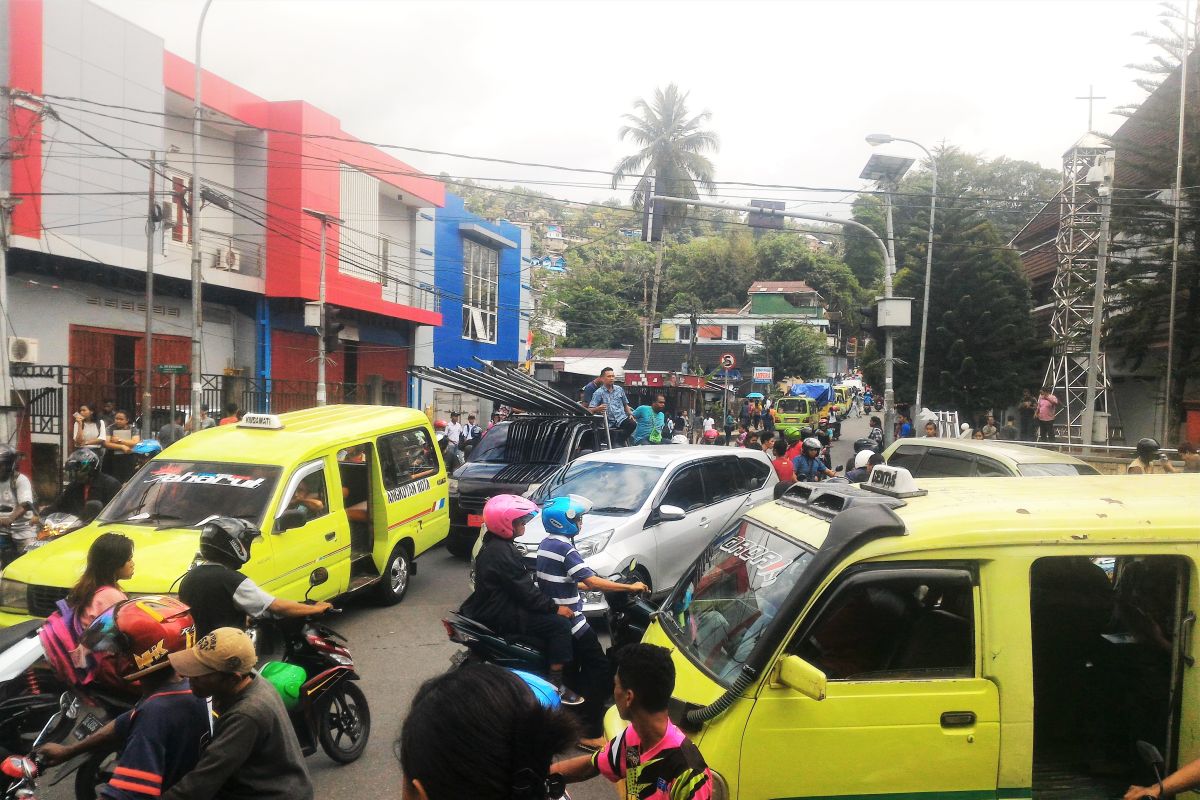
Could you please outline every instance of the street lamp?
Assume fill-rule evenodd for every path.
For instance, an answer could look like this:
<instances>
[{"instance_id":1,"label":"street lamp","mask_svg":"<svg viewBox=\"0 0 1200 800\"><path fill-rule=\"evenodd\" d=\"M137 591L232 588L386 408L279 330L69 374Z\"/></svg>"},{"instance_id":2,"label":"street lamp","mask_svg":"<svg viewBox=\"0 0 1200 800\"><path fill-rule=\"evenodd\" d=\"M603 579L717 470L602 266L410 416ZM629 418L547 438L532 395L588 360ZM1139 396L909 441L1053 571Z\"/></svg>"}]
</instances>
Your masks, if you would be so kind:
<instances>
[{"instance_id":1,"label":"street lamp","mask_svg":"<svg viewBox=\"0 0 1200 800\"><path fill-rule=\"evenodd\" d=\"M931 273L937 190L937 164L931 152L917 141L894 137L888 134L874 133L866 137L867 144L877 146L894 142L904 142L915 146L924 152L929 160L932 179L925 276L917 378L915 397L915 404L918 414L923 408L923 378L925 361L927 330L929 310Z\"/></svg>"},{"instance_id":2,"label":"street lamp","mask_svg":"<svg viewBox=\"0 0 1200 800\"><path fill-rule=\"evenodd\" d=\"M191 266L192 301L190 418L195 425L199 418L202 395L202 338L203 334L202 305L203 277L200 247L201 207L204 196L199 173L199 152L202 133L202 81L201 48L204 23L212 0L206 0L197 26L195 52L192 145L192 173L190 199Z\"/></svg>"}]
</instances>

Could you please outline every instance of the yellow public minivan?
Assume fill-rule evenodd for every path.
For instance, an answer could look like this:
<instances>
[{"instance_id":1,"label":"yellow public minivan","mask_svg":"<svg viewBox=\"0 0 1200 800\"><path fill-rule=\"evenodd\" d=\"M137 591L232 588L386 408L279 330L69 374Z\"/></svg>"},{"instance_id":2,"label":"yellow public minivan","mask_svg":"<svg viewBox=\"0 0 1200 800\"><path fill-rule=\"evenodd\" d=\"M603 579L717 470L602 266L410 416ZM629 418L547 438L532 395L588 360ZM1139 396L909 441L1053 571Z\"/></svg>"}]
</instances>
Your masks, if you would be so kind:
<instances>
[{"instance_id":1,"label":"yellow public minivan","mask_svg":"<svg viewBox=\"0 0 1200 800\"><path fill-rule=\"evenodd\" d=\"M90 525L20 557L0 574L0 627L49 613L81 575L89 546L102 532L121 532L135 541L136 574L121 587L131 593L173 593L197 555L199 526L217 514L248 519L262 530L242 571L273 596L303 600L314 571L325 567L330 578L310 594L315 599L328 599L351 591L370 590L387 605L401 601L416 570L415 557L442 541L449 529L447 473L428 417L408 408L343 405L314 408L280 415L248 414L239 423L197 432L175 443L138 472Z\"/></svg>"},{"instance_id":2,"label":"yellow public minivan","mask_svg":"<svg viewBox=\"0 0 1200 800\"><path fill-rule=\"evenodd\" d=\"M777 428L788 427L803 427L816 426L819 420L815 403L811 398L803 396L784 396L775 401L774 409L776 417L775 424Z\"/></svg>"},{"instance_id":3,"label":"yellow public minivan","mask_svg":"<svg viewBox=\"0 0 1200 800\"><path fill-rule=\"evenodd\" d=\"M833 405L840 417L844 417L849 414L851 403L851 394L850 387L843 385L834 386L835 399Z\"/></svg>"},{"instance_id":4,"label":"yellow public minivan","mask_svg":"<svg viewBox=\"0 0 1200 800\"><path fill-rule=\"evenodd\" d=\"M1194 661L1200 569L1200 475L926 480L918 486L904 469L878 466L869 485L798 484L778 501L757 506L707 548L674 589L644 639L672 649L677 675L671 714L696 742L718 779L721 798L1115 798L1131 784L1150 785L1154 779L1136 755L1139 740L1155 744L1171 769L1200 756L1200 686ZM605 724L610 737L624 725L611 710Z\"/></svg>"}]
</instances>

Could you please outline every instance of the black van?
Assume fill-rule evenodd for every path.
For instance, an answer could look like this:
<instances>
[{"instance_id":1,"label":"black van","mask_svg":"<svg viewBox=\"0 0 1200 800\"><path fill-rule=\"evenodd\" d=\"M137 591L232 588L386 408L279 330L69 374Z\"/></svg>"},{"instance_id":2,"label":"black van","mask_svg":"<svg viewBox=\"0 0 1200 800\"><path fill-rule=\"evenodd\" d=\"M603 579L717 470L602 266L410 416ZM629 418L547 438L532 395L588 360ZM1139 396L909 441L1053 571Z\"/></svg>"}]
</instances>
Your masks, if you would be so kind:
<instances>
[{"instance_id":1,"label":"black van","mask_svg":"<svg viewBox=\"0 0 1200 800\"><path fill-rule=\"evenodd\" d=\"M523 415L498 423L486 432L461 466L452 473L449 489L450 531L445 541L447 550L458 558L469 558L482 522L482 511L487 500L498 494L524 494L563 465L580 456L607 447L604 428L599 417L558 417L543 415Z\"/></svg>"}]
</instances>

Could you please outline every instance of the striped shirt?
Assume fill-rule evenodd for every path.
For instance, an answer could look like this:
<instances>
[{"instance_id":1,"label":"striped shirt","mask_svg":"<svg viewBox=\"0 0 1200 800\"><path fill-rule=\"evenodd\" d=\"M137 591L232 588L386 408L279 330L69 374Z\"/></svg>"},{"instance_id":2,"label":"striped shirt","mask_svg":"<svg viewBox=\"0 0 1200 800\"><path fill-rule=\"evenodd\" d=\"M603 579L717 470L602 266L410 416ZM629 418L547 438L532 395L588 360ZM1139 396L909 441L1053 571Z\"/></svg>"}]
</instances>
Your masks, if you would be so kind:
<instances>
[{"instance_id":1,"label":"striped shirt","mask_svg":"<svg viewBox=\"0 0 1200 800\"><path fill-rule=\"evenodd\" d=\"M582 612L582 599L578 590L578 583L597 574L586 565L569 537L553 534L546 536L540 544L537 556L537 579L540 590L558 605L572 608L575 614L571 630L575 636L582 636L589 628L586 618Z\"/></svg>"}]
</instances>

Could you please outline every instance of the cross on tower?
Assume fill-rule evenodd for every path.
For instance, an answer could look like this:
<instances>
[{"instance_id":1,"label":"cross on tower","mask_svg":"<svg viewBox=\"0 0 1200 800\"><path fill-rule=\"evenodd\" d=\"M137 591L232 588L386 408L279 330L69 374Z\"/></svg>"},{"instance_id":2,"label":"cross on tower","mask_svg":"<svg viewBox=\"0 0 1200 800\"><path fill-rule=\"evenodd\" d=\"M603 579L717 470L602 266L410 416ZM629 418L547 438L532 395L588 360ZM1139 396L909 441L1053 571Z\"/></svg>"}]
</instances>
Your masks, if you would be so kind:
<instances>
[{"instance_id":1,"label":"cross on tower","mask_svg":"<svg viewBox=\"0 0 1200 800\"><path fill-rule=\"evenodd\" d=\"M1089 95L1085 96L1078 96L1074 99L1084 100L1088 100L1088 123L1087 132L1093 132L1093 106L1095 100L1104 99L1108 98L1094 95L1094 86L1089 84Z\"/></svg>"}]
</instances>

